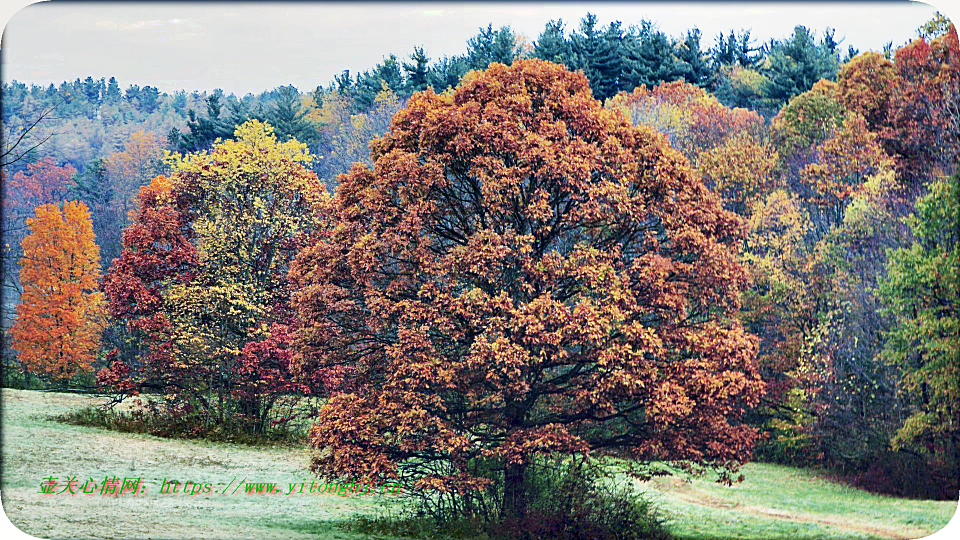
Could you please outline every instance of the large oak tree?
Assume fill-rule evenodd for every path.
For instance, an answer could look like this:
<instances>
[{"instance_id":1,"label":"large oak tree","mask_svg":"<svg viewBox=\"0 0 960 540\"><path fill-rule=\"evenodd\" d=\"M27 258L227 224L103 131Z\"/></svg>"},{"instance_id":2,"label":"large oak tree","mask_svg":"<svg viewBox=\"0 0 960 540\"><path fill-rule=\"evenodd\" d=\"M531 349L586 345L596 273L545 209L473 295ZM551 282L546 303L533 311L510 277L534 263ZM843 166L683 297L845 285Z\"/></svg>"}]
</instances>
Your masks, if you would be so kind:
<instances>
[{"instance_id":1,"label":"large oak tree","mask_svg":"<svg viewBox=\"0 0 960 540\"><path fill-rule=\"evenodd\" d=\"M747 455L757 432L737 421L745 408L755 405L764 388L754 363L756 345L734 316L745 280L736 253L743 221L726 211L661 134L605 109L592 97L587 79L543 60L525 60L468 74L453 94L417 93L395 117L388 133L373 143L374 169L359 165L343 176L330 208L334 226L315 237L291 266L302 370L336 371L344 381L320 411L310 442L322 450L314 464L322 475L402 479L411 488L461 496L503 481L502 511L523 513L526 502L525 479L538 454L602 452L646 460L674 460L694 469L707 464L730 474Z\"/></svg>"}]
</instances>

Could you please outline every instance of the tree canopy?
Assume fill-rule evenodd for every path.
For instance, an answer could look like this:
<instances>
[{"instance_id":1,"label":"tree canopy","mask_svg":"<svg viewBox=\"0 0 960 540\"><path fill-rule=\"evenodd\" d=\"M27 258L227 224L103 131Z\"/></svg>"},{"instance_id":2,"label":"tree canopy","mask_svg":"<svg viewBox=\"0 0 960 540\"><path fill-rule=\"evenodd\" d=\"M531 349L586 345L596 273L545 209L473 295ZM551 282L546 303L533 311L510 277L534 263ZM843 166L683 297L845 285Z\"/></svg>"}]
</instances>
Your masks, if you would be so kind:
<instances>
[{"instance_id":1,"label":"tree canopy","mask_svg":"<svg viewBox=\"0 0 960 540\"><path fill-rule=\"evenodd\" d=\"M468 496L500 477L504 483L503 511L522 513L525 505L524 471L541 454L598 452L680 462L691 468L711 465L729 474L748 453L757 431L738 420L743 408L755 404L764 390L754 363L755 343L734 316L745 280L735 254L742 224L692 173L685 159L650 128L636 126L591 98L587 78L542 60L521 60L468 75L452 95L420 92L396 115L387 134L373 143L374 167L357 166L343 177L329 208L333 228L314 236L291 266L300 360L307 369L336 371L344 381L320 411L310 439L322 451L314 466L327 475L385 478L399 477L415 489Z\"/></svg>"}]
</instances>

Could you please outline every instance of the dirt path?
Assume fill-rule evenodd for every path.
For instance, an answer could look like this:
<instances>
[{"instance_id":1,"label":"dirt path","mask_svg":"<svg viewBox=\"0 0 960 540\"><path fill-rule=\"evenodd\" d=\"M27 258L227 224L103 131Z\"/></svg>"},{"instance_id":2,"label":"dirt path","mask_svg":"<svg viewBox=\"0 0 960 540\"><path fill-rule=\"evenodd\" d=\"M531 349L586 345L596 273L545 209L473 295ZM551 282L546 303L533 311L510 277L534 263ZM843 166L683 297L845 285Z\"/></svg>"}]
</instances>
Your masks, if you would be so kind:
<instances>
[{"instance_id":1,"label":"dirt path","mask_svg":"<svg viewBox=\"0 0 960 540\"><path fill-rule=\"evenodd\" d=\"M909 540L923 537L936 532L903 524L890 525L868 520L859 520L830 515L803 513L745 504L735 501L718 497L694 486L678 478L672 478L669 482L657 486L664 495L677 499L686 503L761 517L801 523L812 523L834 527L845 532L865 534L896 540Z\"/></svg>"}]
</instances>

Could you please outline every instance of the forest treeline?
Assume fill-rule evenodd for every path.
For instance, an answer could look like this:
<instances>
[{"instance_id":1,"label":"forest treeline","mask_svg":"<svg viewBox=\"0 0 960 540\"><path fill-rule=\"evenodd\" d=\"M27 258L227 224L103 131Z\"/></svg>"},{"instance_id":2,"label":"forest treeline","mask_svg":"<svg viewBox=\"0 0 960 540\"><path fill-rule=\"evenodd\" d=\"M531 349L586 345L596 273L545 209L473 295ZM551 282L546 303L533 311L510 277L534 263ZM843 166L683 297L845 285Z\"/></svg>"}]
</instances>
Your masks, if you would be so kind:
<instances>
[{"instance_id":1,"label":"forest treeline","mask_svg":"<svg viewBox=\"0 0 960 540\"><path fill-rule=\"evenodd\" d=\"M257 95L173 94L90 78L48 87L4 85L3 128L14 134L53 106L58 119L39 124L20 151L4 151L4 309L17 309L13 330L4 332L5 384L92 379L119 399L147 392L167 397L166 432L195 436L226 428L260 434L291 419L272 409L291 395L325 397L309 441L322 451L313 466L325 473L399 475L413 492L435 490L432 512L462 515L528 507L538 456L596 451L637 459L637 475L656 474L649 464L666 459L693 471L709 467L734 480L738 462L752 458L828 468L860 486L902 496L956 497L960 472L960 291L958 152L960 148L960 48L955 27L939 14L903 46L862 53L798 26L792 35L757 46L746 32L729 32L704 49L697 29L669 38L652 24L599 26L590 14L573 30L551 21L535 41L489 25L468 41L465 55L432 60L419 47L403 61L392 55L364 74L342 73L329 85L304 94L290 85ZM21 151L54 126L58 133L28 153ZM494 503L475 493L492 484L501 489Z\"/></svg>"},{"instance_id":2,"label":"forest treeline","mask_svg":"<svg viewBox=\"0 0 960 540\"><path fill-rule=\"evenodd\" d=\"M786 100L810 88L819 79L835 80L841 61L840 45L829 28L820 36L799 25L791 36L761 44L754 43L748 30L716 36L714 45L706 47L696 27L677 37L668 36L647 21L625 27L618 21L602 27L590 13L574 29L559 21L550 21L535 42L507 28L484 28L466 43L466 54L431 60L419 46L403 60L392 53L371 69L354 75L345 70L330 83L305 92L288 85L254 95L237 96L217 90L210 92L179 90L170 95L151 86L122 88L117 80L91 77L44 86L10 82L3 85L2 121L9 141L43 112L55 107L55 117L40 124L51 136L40 149L3 168L8 177L24 170L33 159L43 157L75 169L72 195L90 206L105 268L119 253L120 234L137 190L162 169L161 151L189 152L208 149L214 140L231 136L236 126L251 118L269 122L283 141L292 137L306 144L317 157L311 168L333 188L337 175L347 171L354 162L370 162L366 143L385 132L390 119L413 93L432 86L437 92L453 88L468 70L484 69L490 62L510 63L519 58L540 58L585 71L595 98L603 100L645 84L649 89L662 82L683 80L708 90L727 106L749 108L771 117ZM117 172L117 161L130 158L137 169ZM850 59L857 51L850 45L843 58ZM15 250L4 259L15 263L18 257Z\"/></svg>"}]
</instances>

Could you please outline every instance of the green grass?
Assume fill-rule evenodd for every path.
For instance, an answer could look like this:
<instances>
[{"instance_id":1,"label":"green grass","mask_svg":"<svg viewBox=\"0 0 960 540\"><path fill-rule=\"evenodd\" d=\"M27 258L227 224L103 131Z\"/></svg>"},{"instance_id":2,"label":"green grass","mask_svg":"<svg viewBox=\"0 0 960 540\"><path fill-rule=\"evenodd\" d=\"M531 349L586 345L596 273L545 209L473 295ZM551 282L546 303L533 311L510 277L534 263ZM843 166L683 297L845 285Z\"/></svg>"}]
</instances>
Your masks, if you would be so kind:
<instances>
[{"instance_id":1,"label":"green grass","mask_svg":"<svg viewBox=\"0 0 960 540\"><path fill-rule=\"evenodd\" d=\"M176 496L155 493L164 478L227 484L233 477L284 484L312 478L307 469L311 456L309 449L284 446L249 446L203 440L176 440L135 433L123 433L57 422L51 418L97 403L95 398L80 395L3 389L2 440L3 444L2 489L4 510L11 521L27 533L44 538L305 538L367 540L389 536L366 534L345 526L357 515L372 517L397 510L396 499L375 497L218 495ZM668 519L668 527L678 540L719 540L723 539L792 540L876 538L918 538L943 528L957 510L956 501L919 501L877 496L832 482L808 470L764 464L745 465L745 482L727 488L706 478L685 482L677 478L658 478L639 487L656 501ZM47 476L103 479L104 475L143 477L149 492L141 497L47 496L37 493L41 481Z\"/></svg>"},{"instance_id":2,"label":"green grass","mask_svg":"<svg viewBox=\"0 0 960 540\"><path fill-rule=\"evenodd\" d=\"M354 515L377 514L389 498L322 495L267 496L263 495L159 495L158 490L164 479L225 484L242 480L280 483L286 493L287 483L313 479L307 469L312 453L306 448L249 446L198 440L175 440L134 433L123 433L57 422L51 417L91 405L95 398L77 395L3 389L3 448L2 489L4 510L11 521L23 531L41 538L322 538L367 539L375 537L345 531L340 525ZM148 491L145 495L119 497L52 495L38 494L40 481L51 475L61 480L74 475L82 481L92 477L99 483L106 476L142 477Z\"/></svg>"},{"instance_id":3,"label":"green grass","mask_svg":"<svg viewBox=\"0 0 960 540\"><path fill-rule=\"evenodd\" d=\"M877 538L916 538L933 533L946 525L957 510L957 501L914 500L876 495L829 480L810 470L770 464L753 463L743 466L744 482L728 486L716 483L712 478L698 478L681 481L676 478L660 478L642 485L642 489L657 500L673 516L668 526L679 540L716 540L729 538L766 540L803 538L818 539Z\"/></svg>"}]
</instances>

